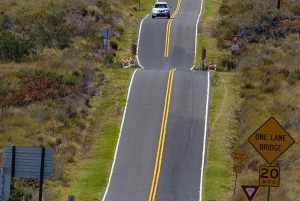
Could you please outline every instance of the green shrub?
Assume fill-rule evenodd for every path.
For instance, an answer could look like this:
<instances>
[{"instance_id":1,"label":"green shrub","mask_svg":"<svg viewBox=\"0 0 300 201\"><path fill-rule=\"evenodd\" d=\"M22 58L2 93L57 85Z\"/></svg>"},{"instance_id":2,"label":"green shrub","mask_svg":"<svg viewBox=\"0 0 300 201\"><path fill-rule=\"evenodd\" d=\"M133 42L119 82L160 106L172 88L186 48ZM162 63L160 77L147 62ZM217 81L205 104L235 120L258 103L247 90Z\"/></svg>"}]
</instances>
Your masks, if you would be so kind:
<instances>
[{"instance_id":1,"label":"green shrub","mask_svg":"<svg viewBox=\"0 0 300 201\"><path fill-rule=\"evenodd\" d=\"M110 64L114 62L114 58L112 54L107 54L105 57L105 62Z\"/></svg>"},{"instance_id":2,"label":"green shrub","mask_svg":"<svg viewBox=\"0 0 300 201\"><path fill-rule=\"evenodd\" d=\"M115 40L111 40L110 43L111 48L114 50L118 50L119 45L117 41Z\"/></svg>"},{"instance_id":3,"label":"green shrub","mask_svg":"<svg viewBox=\"0 0 300 201\"><path fill-rule=\"evenodd\" d=\"M117 28L117 32L121 35L123 35L125 32L125 28L121 26L118 26Z\"/></svg>"},{"instance_id":4,"label":"green shrub","mask_svg":"<svg viewBox=\"0 0 300 201\"><path fill-rule=\"evenodd\" d=\"M32 199L32 195L29 193L25 192L25 185L13 178L12 183L13 188L9 195L9 201L31 201Z\"/></svg>"},{"instance_id":5,"label":"green shrub","mask_svg":"<svg viewBox=\"0 0 300 201\"><path fill-rule=\"evenodd\" d=\"M220 7L218 12L219 12L220 15L225 15L229 14L230 10L230 7L227 5L223 3L222 3Z\"/></svg>"},{"instance_id":6,"label":"green shrub","mask_svg":"<svg viewBox=\"0 0 300 201\"><path fill-rule=\"evenodd\" d=\"M290 5L289 9L292 14L295 15L300 16L300 3L299 3L295 5L294 4Z\"/></svg>"},{"instance_id":7,"label":"green shrub","mask_svg":"<svg viewBox=\"0 0 300 201\"><path fill-rule=\"evenodd\" d=\"M0 32L0 60L6 62L12 61L16 62L20 62L26 58L29 54L33 52L35 47L33 42L24 39L20 37L15 36L9 32Z\"/></svg>"}]
</instances>

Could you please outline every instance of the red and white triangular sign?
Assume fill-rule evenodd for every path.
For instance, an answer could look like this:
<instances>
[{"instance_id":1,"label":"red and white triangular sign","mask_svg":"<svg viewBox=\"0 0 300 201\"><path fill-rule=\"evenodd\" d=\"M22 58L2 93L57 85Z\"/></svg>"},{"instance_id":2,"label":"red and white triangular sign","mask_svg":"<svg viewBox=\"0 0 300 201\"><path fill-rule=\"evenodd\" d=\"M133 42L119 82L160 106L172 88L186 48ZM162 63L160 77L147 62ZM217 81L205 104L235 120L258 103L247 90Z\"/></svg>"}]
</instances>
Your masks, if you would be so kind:
<instances>
[{"instance_id":1,"label":"red and white triangular sign","mask_svg":"<svg viewBox=\"0 0 300 201\"><path fill-rule=\"evenodd\" d=\"M254 197L259 188L259 186L257 185L241 185L241 187L245 194L248 199L248 201L252 201L252 200Z\"/></svg>"},{"instance_id":2,"label":"red and white triangular sign","mask_svg":"<svg viewBox=\"0 0 300 201\"><path fill-rule=\"evenodd\" d=\"M231 35L231 38L235 45L238 41L240 36L238 35Z\"/></svg>"}]
</instances>

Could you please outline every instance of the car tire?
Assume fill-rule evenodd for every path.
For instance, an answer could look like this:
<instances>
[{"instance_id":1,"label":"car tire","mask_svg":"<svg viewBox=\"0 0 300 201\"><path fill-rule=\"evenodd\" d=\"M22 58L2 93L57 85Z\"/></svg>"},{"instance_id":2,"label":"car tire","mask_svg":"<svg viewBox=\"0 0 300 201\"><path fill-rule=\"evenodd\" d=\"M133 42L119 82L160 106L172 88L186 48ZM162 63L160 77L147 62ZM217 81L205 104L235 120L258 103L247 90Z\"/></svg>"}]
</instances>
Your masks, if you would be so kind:
<instances>
[{"instance_id":1,"label":"car tire","mask_svg":"<svg viewBox=\"0 0 300 201\"><path fill-rule=\"evenodd\" d=\"M152 18L155 18L154 14L153 16L152 14Z\"/></svg>"},{"instance_id":2,"label":"car tire","mask_svg":"<svg viewBox=\"0 0 300 201\"><path fill-rule=\"evenodd\" d=\"M169 14L167 16L170 20L170 14Z\"/></svg>"}]
</instances>

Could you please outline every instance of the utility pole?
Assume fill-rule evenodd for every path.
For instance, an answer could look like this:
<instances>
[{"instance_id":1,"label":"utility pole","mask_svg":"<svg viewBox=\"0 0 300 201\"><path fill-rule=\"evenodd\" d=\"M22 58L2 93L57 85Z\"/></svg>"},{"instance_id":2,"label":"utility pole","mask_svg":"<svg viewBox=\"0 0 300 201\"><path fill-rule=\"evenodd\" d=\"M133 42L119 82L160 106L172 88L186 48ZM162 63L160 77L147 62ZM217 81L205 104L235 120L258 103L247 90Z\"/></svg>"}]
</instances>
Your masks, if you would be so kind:
<instances>
[{"instance_id":1,"label":"utility pole","mask_svg":"<svg viewBox=\"0 0 300 201\"><path fill-rule=\"evenodd\" d=\"M279 11L280 7L280 0L278 0L277 4L277 8Z\"/></svg>"}]
</instances>

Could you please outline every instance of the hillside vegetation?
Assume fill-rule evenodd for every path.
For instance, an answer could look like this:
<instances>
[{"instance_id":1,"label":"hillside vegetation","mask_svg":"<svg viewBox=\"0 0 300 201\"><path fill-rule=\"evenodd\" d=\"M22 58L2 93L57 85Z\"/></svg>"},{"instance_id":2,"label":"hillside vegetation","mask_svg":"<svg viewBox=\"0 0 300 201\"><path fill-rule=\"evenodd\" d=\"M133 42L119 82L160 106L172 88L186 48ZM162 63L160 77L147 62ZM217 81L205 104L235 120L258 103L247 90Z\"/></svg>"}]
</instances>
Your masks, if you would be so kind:
<instances>
[{"instance_id":1,"label":"hillside vegetation","mask_svg":"<svg viewBox=\"0 0 300 201\"><path fill-rule=\"evenodd\" d=\"M281 1L280 9L277 9L278 0L254 1L223 0L219 2L218 18L216 28L206 31L204 35L217 39L216 46L224 52L230 51L232 43L230 35L239 35L239 50L228 55L220 56L218 61L221 71L234 70L236 76L232 77L223 72L215 73L214 78L212 107L211 114L211 134L210 138L205 183L205 200L215 199L220 200L246 200L245 196L241 188L241 184L250 184L257 185L259 176L258 172L261 165L269 165L247 140L251 135L271 117L274 117L293 138L297 142L292 146L271 165L280 167L280 186L271 188L270 200L297 200L299 196L299 172L300 166L298 141L299 137L300 103L299 99L300 91L300 67L299 63L300 57L299 29L300 17L299 8L300 2L289 0ZM242 164L242 172L237 174L237 179L232 169L235 163L230 154L240 147L244 149L248 157ZM261 187L253 200L265 200L267 196L267 187ZM231 104L228 100L235 101L230 110L226 109L228 115L221 115L218 110L222 110ZM208 16L203 21L213 21ZM236 99L232 99L230 94L236 95ZM229 81L232 86L226 85Z\"/></svg>"},{"instance_id":2,"label":"hillside vegetation","mask_svg":"<svg viewBox=\"0 0 300 201\"><path fill-rule=\"evenodd\" d=\"M130 56L130 44L136 43L139 22L150 10L154 1L147 1L127 0L39 0L3 0L0 7L0 159L4 146L14 146L53 147L53 177L49 180L45 180L43 198L48 201L66 200L69 194L76 194L76 200L98 200L104 190L107 183L126 99L126 93L131 74L134 69L122 69L121 58ZM248 142L247 138L272 116L281 124L297 142L272 164L280 166L281 170L280 187L271 189L271 200L297 200L299 196L300 161L298 156L299 150L300 112L300 68L299 64L300 56L300 3L294 0L281 0L281 7L277 10L277 0L260 1L256 0L207 0L199 29L199 52L202 46L207 46L207 57L213 58L218 64L217 71L213 73L213 91L211 109L211 123L206 172L204 180L204 200L245 200L245 196L238 186L242 184L258 184L258 166L268 164ZM15 183L15 192L10 199L14 201L23 196L25 200L37 200L39 183L37 179L17 179ZM232 171L234 161L229 154L241 146L249 156L243 163L242 173L238 174L235 191L235 175ZM110 45L106 51L101 38L101 31L108 26L113 32ZM239 43L240 49L232 53L230 35L240 35ZM266 188L262 186L254 200L264 200L266 196Z\"/></svg>"},{"instance_id":3,"label":"hillside vegetation","mask_svg":"<svg viewBox=\"0 0 300 201\"><path fill-rule=\"evenodd\" d=\"M25 1L3 0L0 6L0 158L2 162L2 152L4 146L53 147L53 172L51 180L45 180L43 196L46 201L67 200L68 194L76 194L76 200L98 200L107 183L110 170L110 165L119 131L123 108L125 106L128 83L133 69L122 70L121 58L130 56L130 45L137 40L138 19L145 15L145 10L138 11L138 2L131 0L114 1L80 0L63 1L59 0ZM38 200L39 179L15 179L15 193L11 193L11 200L15 201L23 197L27 200ZM108 26L114 34L110 39L110 46L104 47L101 33Z\"/></svg>"}]
</instances>

